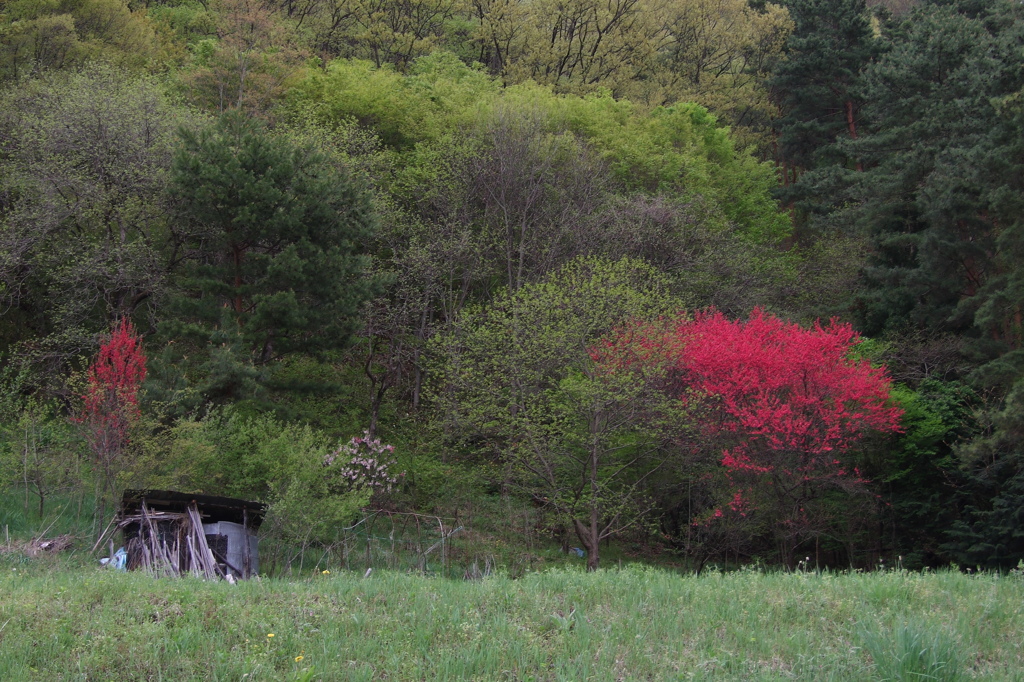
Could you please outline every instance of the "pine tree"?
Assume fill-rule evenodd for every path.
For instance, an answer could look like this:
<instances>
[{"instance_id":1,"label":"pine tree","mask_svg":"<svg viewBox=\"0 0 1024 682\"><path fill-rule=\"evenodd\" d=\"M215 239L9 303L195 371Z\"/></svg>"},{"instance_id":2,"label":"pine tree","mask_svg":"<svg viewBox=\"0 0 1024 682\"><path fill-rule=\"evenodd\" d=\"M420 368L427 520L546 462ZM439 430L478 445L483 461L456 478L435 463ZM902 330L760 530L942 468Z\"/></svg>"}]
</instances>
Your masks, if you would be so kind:
<instances>
[{"instance_id":1,"label":"pine tree","mask_svg":"<svg viewBox=\"0 0 1024 682\"><path fill-rule=\"evenodd\" d=\"M827 201L815 187L823 178L812 176L801 179L801 172L839 167L859 168L859 160L851 158L833 144L838 139L846 137L855 139L861 134L862 102L858 89L860 73L875 55L877 48L864 0L789 0L786 4L795 25L787 46L787 58L776 67L771 83L783 114L777 123L779 154L783 172L784 188L780 194L781 198L805 210L816 211L821 200Z\"/></svg>"},{"instance_id":2,"label":"pine tree","mask_svg":"<svg viewBox=\"0 0 1024 682\"><path fill-rule=\"evenodd\" d=\"M988 415L988 433L962 448L959 452L968 481L961 492L965 508L961 519L951 526L944 549L959 563L991 569L1011 569L1024 559L1024 417L1024 383L1019 382L1010 393L1002 407Z\"/></svg>"},{"instance_id":3,"label":"pine tree","mask_svg":"<svg viewBox=\"0 0 1024 682\"><path fill-rule=\"evenodd\" d=\"M1013 565L1023 555L1024 542L1016 529L1024 507L1024 478L1020 448L1020 389L1001 399L1024 373L1024 337L1021 320L1024 307L1024 149L1021 142L1024 82L1024 7L1010 1L936 0L921 5L893 35L891 49L865 72L866 114L872 119L873 131L847 146L866 161L867 170L857 176L845 197L849 205L840 218L870 236L873 252L857 307L863 331L872 334L915 328L928 332L961 334L977 368L969 378L990 396L988 431L959 450L964 476L954 510L961 515L945 548L960 562L993 567Z\"/></svg>"},{"instance_id":4,"label":"pine tree","mask_svg":"<svg viewBox=\"0 0 1024 682\"><path fill-rule=\"evenodd\" d=\"M846 197L851 203L844 220L869 234L875 249L864 279L869 291L858 304L863 328L868 334L909 325L931 330L967 333L999 343L1014 335L1012 319L984 319L1002 310L997 317L1013 316L1014 305L998 299L1010 289L1016 250L1011 244L1022 195L1018 116L1007 101L1023 84L1019 46L1024 28L1019 5L994 3L984 16L960 11L958 5L925 5L908 19L903 32L885 57L865 72L866 111L873 121L874 132L847 146L869 163L868 171L857 176ZM990 357L1002 350L984 350Z\"/></svg>"},{"instance_id":5,"label":"pine tree","mask_svg":"<svg viewBox=\"0 0 1024 682\"><path fill-rule=\"evenodd\" d=\"M209 393L237 394L237 384L253 376L252 369L290 352L319 352L345 346L355 329L359 307L374 292L373 282L362 274L368 262L361 253L377 222L368 196L354 179L332 167L321 154L269 134L260 125L234 112L222 116L214 125L195 134L185 130L172 166L171 191L180 208L179 245L187 264L167 329L210 346L210 377L221 377L206 387ZM225 369L225 350L234 348L238 367Z\"/></svg>"}]
</instances>

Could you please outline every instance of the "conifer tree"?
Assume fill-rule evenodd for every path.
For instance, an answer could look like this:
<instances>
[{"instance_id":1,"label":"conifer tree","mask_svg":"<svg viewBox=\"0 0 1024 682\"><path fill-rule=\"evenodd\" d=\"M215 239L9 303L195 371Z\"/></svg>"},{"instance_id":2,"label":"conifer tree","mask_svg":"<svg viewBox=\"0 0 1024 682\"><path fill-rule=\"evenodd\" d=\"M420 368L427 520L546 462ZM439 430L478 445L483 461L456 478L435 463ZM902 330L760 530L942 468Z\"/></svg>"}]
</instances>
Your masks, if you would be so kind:
<instances>
[{"instance_id":1,"label":"conifer tree","mask_svg":"<svg viewBox=\"0 0 1024 682\"><path fill-rule=\"evenodd\" d=\"M329 165L321 154L267 133L261 126L237 113L227 113L212 126L196 133L182 131L182 143L172 165L171 193L179 203L179 246L188 264L173 307L176 317L167 327L210 346L210 371L220 376L221 391L230 395L245 367L261 366L285 353L322 351L345 346L354 330L360 305L372 294L373 284L361 275L367 262L361 252L377 221L368 196L352 178ZM240 369L225 369L225 350L234 348Z\"/></svg>"},{"instance_id":2,"label":"conifer tree","mask_svg":"<svg viewBox=\"0 0 1024 682\"><path fill-rule=\"evenodd\" d=\"M858 90L860 72L874 56L877 49L864 0L789 0L786 5L795 24L787 46L787 59L779 62L771 82L782 112L778 125L779 155L783 170L785 188L781 194L783 199L799 204L799 208L816 210L821 192L814 188L821 180L820 174L800 180L801 171L834 167L858 168L861 162L848 156L832 144L839 138L857 138L861 131L862 103Z\"/></svg>"},{"instance_id":3,"label":"conifer tree","mask_svg":"<svg viewBox=\"0 0 1024 682\"><path fill-rule=\"evenodd\" d=\"M1021 320L1024 309L1024 242L1020 218L1024 203L1024 164L1020 137L1024 83L1024 7L1010 1L934 0L923 4L893 33L889 52L864 72L864 85L874 130L849 146L867 162L867 171L858 175L844 198L848 205L840 219L869 236L873 253L864 274L865 290L856 303L862 329L869 334L913 330L960 335L976 368L968 378L989 397L990 407L978 413L989 420L981 434L957 450L963 476L953 510L961 519L953 526L945 549L958 561L990 567L1011 566L1022 556L1022 543L1014 525L1021 516L1022 487L1019 419L1020 389L1006 393L1024 374L1024 336Z\"/></svg>"},{"instance_id":4,"label":"conifer tree","mask_svg":"<svg viewBox=\"0 0 1024 682\"><path fill-rule=\"evenodd\" d=\"M1019 321L1020 299L1015 273L1020 261L1016 228L1024 190L1021 182L1019 93L1024 83L1019 44L1024 36L1024 14L1017 4L996 2L981 14L972 3L926 3L907 20L887 55L866 71L864 80L874 131L849 146L870 164L867 172L858 175L845 197L849 203L843 220L870 235L874 249L865 277L868 290L858 305L863 330L871 334L907 326L976 336L981 360L997 357L1020 345Z\"/></svg>"},{"instance_id":5,"label":"conifer tree","mask_svg":"<svg viewBox=\"0 0 1024 682\"><path fill-rule=\"evenodd\" d=\"M960 455L968 482L960 492L964 508L961 518L948 530L948 541L943 547L959 563L991 569L1011 569L1024 559L1024 450L1022 446L1024 431L1024 383L1019 382L1010 392L1002 408L986 416L988 432L960 449Z\"/></svg>"}]
</instances>

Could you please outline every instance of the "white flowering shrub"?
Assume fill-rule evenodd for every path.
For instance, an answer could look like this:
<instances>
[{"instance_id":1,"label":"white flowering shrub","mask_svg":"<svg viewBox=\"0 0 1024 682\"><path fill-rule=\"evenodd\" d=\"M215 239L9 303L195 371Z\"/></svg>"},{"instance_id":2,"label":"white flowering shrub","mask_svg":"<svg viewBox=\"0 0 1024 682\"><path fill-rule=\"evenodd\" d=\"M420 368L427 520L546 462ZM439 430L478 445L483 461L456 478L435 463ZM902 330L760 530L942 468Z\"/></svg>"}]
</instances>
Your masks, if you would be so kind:
<instances>
[{"instance_id":1,"label":"white flowering shrub","mask_svg":"<svg viewBox=\"0 0 1024 682\"><path fill-rule=\"evenodd\" d=\"M357 436L324 457L324 466L335 470L333 477L337 485L348 490L360 490L369 489L373 492L390 492L404 473L394 473L395 461L393 456L394 446L381 443L380 438L370 438L369 433L365 431L362 437Z\"/></svg>"}]
</instances>

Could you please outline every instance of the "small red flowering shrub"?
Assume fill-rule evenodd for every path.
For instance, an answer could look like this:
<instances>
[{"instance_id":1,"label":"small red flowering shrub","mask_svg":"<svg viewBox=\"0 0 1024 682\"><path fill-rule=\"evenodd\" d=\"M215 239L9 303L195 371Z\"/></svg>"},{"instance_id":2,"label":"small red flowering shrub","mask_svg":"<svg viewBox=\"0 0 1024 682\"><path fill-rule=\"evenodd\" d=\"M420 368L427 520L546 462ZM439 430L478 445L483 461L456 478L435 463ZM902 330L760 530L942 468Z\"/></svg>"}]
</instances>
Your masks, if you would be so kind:
<instances>
[{"instance_id":1,"label":"small red flowering shrub","mask_svg":"<svg viewBox=\"0 0 1024 682\"><path fill-rule=\"evenodd\" d=\"M81 409L73 420L82 426L87 444L102 474L104 491L110 491L119 464L130 441L131 428L139 418L139 390L146 376L146 357L142 349L141 339L128 319L122 319L115 326L108 340L101 345L99 352L88 370L86 391L82 398Z\"/></svg>"}]
</instances>

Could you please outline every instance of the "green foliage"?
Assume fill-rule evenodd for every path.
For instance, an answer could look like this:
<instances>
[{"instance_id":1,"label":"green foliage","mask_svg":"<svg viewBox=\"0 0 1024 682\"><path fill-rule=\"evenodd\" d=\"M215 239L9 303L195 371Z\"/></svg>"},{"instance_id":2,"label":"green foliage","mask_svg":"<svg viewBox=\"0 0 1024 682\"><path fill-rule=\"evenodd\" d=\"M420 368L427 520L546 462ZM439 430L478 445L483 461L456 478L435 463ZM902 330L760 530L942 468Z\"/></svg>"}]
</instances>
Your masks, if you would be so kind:
<instances>
[{"instance_id":1,"label":"green foliage","mask_svg":"<svg viewBox=\"0 0 1024 682\"><path fill-rule=\"evenodd\" d=\"M965 565L1009 569L1021 558L1021 466L1015 385L1022 373L1020 312L1022 308L1020 226L1022 201L1020 140L1021 42L1024 20L1019 3L928 2L884 29L885 54L863 70L860 81L864 115L869 122L858 139L841 141L819 156L862 161L863 173L847 169L820 176L824 204L841 208L823 222L864 234L871 247L855 309L864 330L913 346L915 338L933 339L932 350L919 343L920 364L909 373L964 378L987 393L974 394L959 382L926 380L901 398L908 407L904 436L875 463L892 525L893 550L904 554L907 566L935 565L951 558ZM970 363L957 356L966 349Z\"/></svg>"},{"instance_id":2,"label":"green foliage","mask_svg":"<svg viewBox=\"0 0 1024 682\"><path fill-rule=\"evenodd\" d=\"M699 196L716 207L723 217L737 226L742 233L756 241L776 243L786 236L790 229L788 217L779 210L769 193L775 184L775 174L770 165L758 162L746 152L736 150L732 137L705 108L695 104L682 104L656 109L646 116L627 102L615 102L608 96L564 99L569 126L600 149L626 187L652 192L669 191L691 198Z\"/></svg>"},{"instance_id":3,"label":"green foliage","mask_svg":"<svg viewBox=\"0 0 1024 682\"><path fill-rule=\"evenodd\" d=\"M741 128L744 140L768 146L768 120L774 111L766 86L767 76L783 47L792 25L784 8L762 2L756 10L745 0L674 0L662 3L625 1L604 5L589 0L522 2L499 0L468 2L461 0L297 0L268 6L279 10L276 16L324 63L340 58L408 74L440 54L450 63L472 65L504 84L538 83L560 92L581 95L608 92L649 106L693 100L721 114L730 124Z\"/></svg>"},{"instance_id":4,"label":"green foliage","mask_svg":"<svg viewBox=\"0 0 1024 682\"><path fill-rule=\"evenodd\" d=\"M96 347L96 336L118 318L151 311L165 289L169 257L163 250L169 228L162 199L176 126L191 124L193 114L170 103L154 80L135 77L117 68L96 66L89 69L25 80L0 93L0 124L6 132L2 147L4 163L0 176L0 278L6 313L1 324L9 341L21 342L17 358L36 362L37 369L50 372L51 389L71 357Z\"/></svg>"},{"instance_id":5,"label":"green foliage","mask_svg":"<svg viewBox=\"0 0 1024 682\"><path fill-rule=\"evenodd\" d=\"M332 354L333 358L319 359L303 355L291 355L273 364L269 369L261 406L270 410L284 421L308 424L318 430L337 437L360 432L365 426L366 420L364 396L366 388L357 368L346 362L346 357L340 354Z\"/></svg>"},{"instance_id":6,"label":"green foliage","mask_svg":"<svg viewBox=\"0 0 1024 682\"><path fill-rule=\"evenodd\" d=\"M19 485L23 488L26 517L29 513L29 498L34 495L38 516L41 520L46 514L46 503L59 495L82 491L91 473L85 460L82 440L54 404L41 404L29 399L15 418L0 425L0 485L8 486Z\"/></svg>"},{"instance_id":7,"label":"green foliage","mask_svg":"<svg viewBox=\"0 0 1024 682\"><path fill-rule=\"evenodd\" d=\"M207 34L196 37L190 44L191 60L177 75L176 81L192 103L209 111L221 113L235 109L266 118L291 84L302 76L308 53L299 45L294 31L290 31L270 4L248 0L219 0L214 11L205 17L201 14L195 17ZM206 19L213 25L203 26Z\"/></svg>"},{"instance_id":8,"label":"green foliage","mask_svg":"<svg viewBox=\"0 0 1024 682\"><path fill-rule=\"evenodd\" d=\"M441 53L416 60L407 76L363 62L334 61L325 74L313 74L295 89L294 106L315 106L316 115L326 121L341 122L351 118L374 129L386 144L403 150L422 142L443 142L443 135L458 131L460 142L469 121L485 121L511 115L534 121L537 131L558 135L571 132L599 153L625 188L653 193L669 191L692 199L701 198L719 220L732 222L752 240L776 243L789 233L788 217L780 212L769 194L776 181L771 166L757 162L749 153L737 150L729 132L707 109L691 103L646 111L638 106L603 93L584 97L554 94L551 89L527 83L498 92L496 81L455 61L452 56ZM417 150L412 159L419 155L431 153Z\"/></svg>"},{"instance_id":9,"label":"green foliage","mask_svg":"<svg viewBox=\"0 0 1024 682\"><path fill-rule=\"evenodd\" d=\"M841 136L856 136L861 120L861 97L858 89L860 72L876 54L875 41L864 0L789 0L785 3L795 24L785 52L788 59L778 61L771 83L781 100L782 118L778 121L781 158L805 170L828 164L845 164L843 156L828 158L835 150L831 143Z\"/></svg>"},{"instance_id":10,"label":"green foliage","mask_svg":"<svg viewBox=\"0 0 1024 682\"><path fill-rule=\"evenodd\" d=\"M668 293L667 280L650 266L627 258L616 262L581 257L538 282L496 297L488 306L465 311L446 333L435 338L430 349L438 363L432 378L436 407L448 437L480 457L491 458L510 467L509 480L552 509L559 523L571 525L588 552L588 568L597 568L599 540L638 523L648 505L637 489L652 454L661 446L663 437L657 423L669 400L655 388L657 372L600 373L591 359L591 347L599 338L632 319L651 319L671 312L676 304Z\"/></svg>"},{"instance_id":11,"label":"green foliage","mask_svg":"<svg viewBox=\"0 0 1024 682\"><path fill-rule=\"evenodd\" d=\"M975 412L981 400L972 389L958 381L943 381L929 377L914 389L899 385L893 389L893 398L904 411L901 421L902 433L887 442L877 443L874 450L868 449L865 474L878 484L886 503L884 516L891 527L892 551L903 558L903 565L911 569L943 565L948 562L948 554L939 548L940 540L957 517L957 505L950 503L962 481L956 450L974 435L977 429Z\"/></svg>"},{"instance_id":12,"label":"green foliage","mask_svg":"<svg viewBox=\"0 0 1024 682\"><path fill-rule=\"evenodd\" d=\"M776 278L769 279L766 285L767 291L758 298L765 300L784 291L783 297L771 306L786 316L810 325L814 320L848 317L850 297L862 287L861 269L868 250L868 240L863 236L838 230L823 230L812 239L801 238L793 248L772 258L764 258L756 263L776 274ZM792 278L778 276L787 273L786 265L792 270Z\"/></svg>"},{"instance_id":13,"label":"green foliage","mask_svg":"<svg viewBox=\"0 0 1024 682\"><path fill-rule=\"evenodd\" d=\"M595 341L631 319L651 319L675 310L668 280L648 265L631 259L610 261L594 258L579 258L541 281L495 298L489 305L467 309L445 334L432 341L432 351L439 360L435 385L438 398L457 410L449 415L456 420L461 412L481 426L489 423L525 397L519 390L529 395L558 386L560 382L591 368L589 348ZM471 395L476 397L472 402L465 399Z\"/></svg>"},{"instance_id":14,"label":"green foliage","mask_svg":"<svg viewBox=\"0 0 1024 682\"><path fill-rule=\"evenodd\" d=\"M756 0L615 1L303 0L284 2L165 0L10 0L0 4L0 298L0 346L13 373L26 368L3 416L7 480L27 467L60 498L61 407L75 392L68 380L112 319L132 318L147 340L152 362L131 462L117 484L198 487L199 473L235 493L276 499L282 533L330 542L331 530L312 516L341 520L352 506L327 504L330 486L318 469L279 471L268 463L300 457L286 447L288 437L310 451L369 427L397 445L409 476L394 504L434 510L476 505L496 491L528 490L554 535L597 509L602 524L657 507L675 550L702 542L715 555L771 552L766 546L689 527L692 506L705 507L721 484L699 461L662 450L614 472L662 439L652 385L642 377L597 378L583 348L629 315L713 306L739 318L756 306L796 321L854 314L881 345L872 357L896 358L907 430L894 440L869 443L860 455L880 497L852 502L828 495L812 513L843 519L820 538L821 561L842 561L867 547L904 556L906 567L958 560L1005 568L1019 551L1020 463L1009 391L1024 371L1024 228L1021 6L1008 0L885 0L871 19L860 0L787 0L788 9ZM165 95L168 90L211 110L241 109L264 122L229 116L211 124ZM220 469L216 449L249 429L256 434L230 451L269 449L248 467L239 453ZM212 404L230 405L231 427L196 419ZM763 158L777 141L781 168L760 163L746 148L756 143ZM780 169L790 211L784 213L772 197ZM537 475L538 449L549 455L554 475ZM578 464L595 453L602 464L585 478ZM169 68L167 79L139 78L138 70Z\"/></svg>"},{"instance_id":15,"label":"green foliage","mask_svg":"<svg viewBox=\"0 0 1024 682\"><path fill-rule=\"evenodd\" d=\"M157 27L165 27L174 33L177 37L195 50L201 49L198 44L209 36L214 34L216 30L216 17L212 8L198 0L179 0L181 1L163 2L147 8L147 15Z\"/></svg>"},{"instance_id":16,"label":"green foliage","mask_svg":"<svg viewBox=\"0 0 1024 682\"><path fill-rule=\"evenodd\" d=\"M847 204L839 219L870 236L873 252L864 276L869 290L857 301L863 328L868 332L909 327L981 337L975 345L980 358L998 357L1020 344L1015 310L1019 303L1013 273L1017 264L1016 225L1021 192L1015 143L1018 121L999 104L1023 86L1018 45L1024 27L1020 5L1000 2L991 4L982 15L974 16L956 5L923 5L892 34L887 53L864 72L865 111L872 121L872 132L846 144L849 152L864 160L865 172L848 176L849 190L837 199Z\"/></svg>"},{"instance_id":17,"label":"green foliage","mask_svg":"<svg viewBox=\"0 0 1024 682\"><path fill-rule=\"evenodd\" d=\"M903 432L899 437L899 449L887 457L887 464L895 470L885 478L887 482L904 479L920 463L928 463L939 468L947 468L954 462L952 448L959 440L969 437L973 430L973 410L979 399L973 390L958 381L944 382L936 379L926 379L913 391L902 385L893 389L893 397L905 412L901 422ZM919 481L910 484L925 487Z\"/></svg>"},{"instance_id":18,"label":"green foliage","mask_svg":"<svg viewBox=\"0 0 1024 682\"><path fill-rule=\"evenodd\" d=\"M716 118L698 104L684 104L657 108L648 113L626 100L616 100L606 94L583 97L554 95L551 91L535 86L525 85L506 89L503 99L521 108L536 108L548 113L552 128L565 127L596 148L624 187L653 194L666 191L691 199L700 198L710 207L713 216L733 223L740 231L756 241L777 242L789 233L788 217L780 211L769 193L775 184L774 170L767 164L758 163L748 152L737 150L727 128L720 126Z\"/></svg>"},{"instance_id":19,"label":"green foliage","mask_svg":"<svg viewBox=\"0 0 1024 682\"><path fill-rule=\"evenodd\" d=\"M1024 465L1024 417L1024 382L1018 382L1010 392L1003 403L982 415L983 432L958 450L967 479L961 493L965 497L963 515L949 531L949 541L944 547L962 565L1008 570L1024 559Z\"/></svg>"},{"instance_id":20,"label":"green foliage","mask_svg":"<svg viewBox=\"0 0 1024 682\"><path fill-rule=\"evenodd\" d=\"M280 421L269 415L247 416L235 409L215 410L200 419L182 419L174 426L168 442L163 481L180 490L260 500L270 504L270 514L265 527L274 537L293 543L332 543L340 526L350 525L360 508L368 502L371 491L345 488L324 459L331 450L331 440L309 427Z\"/></svg>"},{"instance_id":21,"label":"green foliage","mask_svg":"<svg viewBox=\"0 0 1024 682\"><path fill-rule=\"evenodd\" d=\"M400 150L420 141L434 139L470 120L478 105L496 97L499 83L483 73L465 65L449 53L440 52L415 60L406 76L386 67L377 67L372 62L353 60L336 60L330 63L325 72L312 73L294 89L290 97L294 105L314 103L316 115L322 120L336 124L351 119L373 129L385 144Z\"/></svg>"},{"instance_id":22,"label":"green foliage","mask_svg":"<svg viewBox=\"0 0 1024 682\"><path fill-rule=\"evenodd\" d=\"M16 533L33 527L39 530L55 526L63 531L74 524L67 509L77 503L79 521L92 474L82 438L66 417L57 401L45 402L28 392L31 379L28 368L8 364L0 368L0 491L9 492L0 513L4 525ZM55 516L54 509L61 500L65 503ZM13 510L16 497L20 498L19 510Z\"/></svg>"},{"instance_id":23,"label":"green foliage","mask_svg":"<svg viewBox=\"0 0 1024 682\"><path fill-rule=\"evenodd\" d=\"M0 81L17 79L24 76L36 75L45 70L79 67L91 61L106 61L134 70L156 65L166 53L165 48L144 11L132 11L124 0L13 0L5 3L0 19Z\"/></svg>"}]
</instances>

